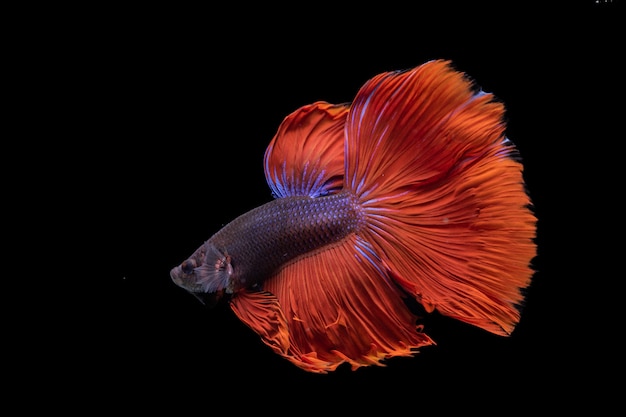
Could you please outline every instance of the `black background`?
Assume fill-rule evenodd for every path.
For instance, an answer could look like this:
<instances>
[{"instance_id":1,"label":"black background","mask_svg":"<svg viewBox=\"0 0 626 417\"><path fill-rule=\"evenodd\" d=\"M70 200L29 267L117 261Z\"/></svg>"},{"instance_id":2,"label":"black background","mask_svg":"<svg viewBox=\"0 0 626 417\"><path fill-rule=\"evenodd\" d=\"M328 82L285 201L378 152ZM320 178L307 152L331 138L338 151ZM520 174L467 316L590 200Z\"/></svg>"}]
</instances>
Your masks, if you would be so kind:
<instances>
[{"instance_id":1,"label":"black background","mask_svg":"<svg viewBox=\"0 0 626 417\"><path fill-rule=\"evenodd\" d=\"M98 407L189 405L204 412L250 410L285 413L371 410L382 405L389 414L399 409L415 415L425 406L443 412L459 409L489 411L502 402L510 410L566 407L573 399L588 400L599 374L617 370L603 362L612 350L611 332L601 329L608 321L595 319L598 299L612 292L602 261L590 260L602 245L601 231L614 230L610 213L595 202L609 180L617 177L617 166L610 162L616 137L611 134L618 63L617 30L623 18L619 4L590 1L574 6L527 2L524 9L443 5L440 9L401 8L393 4L379 9L336 11L334 6L313 4L305 11L242 6L239 11L177 9L89 10L79 19L65 19L35 41L48 75L36 80L43 93L42 107L51 109L50 126L60 136L51 147L66 154L69 164L60 164L56 181L73 185L66 220L80 226L73 242L86 266L71 269L63 280L72 288L65 322L71 324L67 340L58 335L54 342L62 354L54 358L54 378L67 371L75 391ZM265 149L283 118L298 107L319 100L337 103L351 101L362 83L380 72L411 68L438 57L448 59L507 104L508 136L518 146L525 165L525 176L538 219L536 271L520 324L511 338L502 338L434 314L425 320L426 331L438 344L411 358L393 358L383 367L362 368L353 373L347 366L327 375L308 374L271 352L225 305L209 310L171 282L169 272L230 219L272 199L261 166Z\"/></svg>"}]
</instances>

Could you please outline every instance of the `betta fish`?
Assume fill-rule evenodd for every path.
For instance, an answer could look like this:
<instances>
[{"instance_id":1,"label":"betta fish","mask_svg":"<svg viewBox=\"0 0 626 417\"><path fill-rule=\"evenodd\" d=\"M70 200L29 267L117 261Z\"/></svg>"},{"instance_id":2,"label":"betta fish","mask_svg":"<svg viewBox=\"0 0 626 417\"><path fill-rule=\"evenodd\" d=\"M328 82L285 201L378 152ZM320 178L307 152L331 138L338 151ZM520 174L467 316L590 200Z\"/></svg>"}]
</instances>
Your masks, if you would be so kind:
<instances>
[{"instance_id":1,"label":"betta fish","mask_svg":"<svg viewBox=\"0 0 626 417\"><path fill-rule=\"evenodd\" d=\"M203 300L226 300L235 315L261 338L274 352L308 372L327 373L346 363L354 370L367 365L384 366L388 358L414 355L427 346L435 344L418 320L433 311L497 335L510 336L519 322L527 288L534 274L536 215L523 176L523 165L519 151L505 135L504 104L492 94L482 91L469 76L455 68L450 60L432 60L411 69L381 73L366 81L350 103L332 104L321 100L295 110L282 121L264 154L264 173L274 199L235 218L203 243L191 256L169 272L174 283ZM421 304L420 313L408 302Z\"/></svg>"}]
</instances>

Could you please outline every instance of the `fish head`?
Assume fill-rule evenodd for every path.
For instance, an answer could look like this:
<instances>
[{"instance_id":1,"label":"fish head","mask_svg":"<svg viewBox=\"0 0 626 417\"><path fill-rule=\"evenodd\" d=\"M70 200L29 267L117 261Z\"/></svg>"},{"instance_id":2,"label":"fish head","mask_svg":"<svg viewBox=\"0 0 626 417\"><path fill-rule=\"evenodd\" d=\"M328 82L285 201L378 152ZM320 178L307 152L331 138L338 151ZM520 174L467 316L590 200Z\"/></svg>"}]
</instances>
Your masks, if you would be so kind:
<instances>
[{"instance_id":1,"label":"fish head","mask_svg":"<svg viewBox=\"0 0 626 417\"><path fill-rule=\"evenodd\" d=\"M218 250L212 243L206 242L179 265L171 269L170 276L173 282L193 295L204 304L214 305L226 294L232 293L233 280L231 278L233 271L229 256L222 251Z\"/></svg>"}]
</instances>

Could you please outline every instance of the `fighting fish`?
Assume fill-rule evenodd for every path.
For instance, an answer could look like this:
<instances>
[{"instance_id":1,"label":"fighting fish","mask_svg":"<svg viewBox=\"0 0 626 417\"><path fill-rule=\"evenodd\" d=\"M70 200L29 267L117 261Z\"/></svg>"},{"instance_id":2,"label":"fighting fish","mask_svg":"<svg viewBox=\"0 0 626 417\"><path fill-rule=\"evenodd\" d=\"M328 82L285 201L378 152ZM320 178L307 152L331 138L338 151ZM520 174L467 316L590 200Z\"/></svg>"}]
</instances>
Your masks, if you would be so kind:
<instances>
[{"instance_id":1,"label":"fighting fish","mask_svg":"<svg viewBox=\"0 0 626 417\"><path fill-rule=\"evenodd\" d=\"M172 281L200 299L214 304L224 299L236 316L259 336L265 345L298 367L312 373L328 373L347 363L353 370L372 365L386 366L389 358L414 355L427 346L436 345L419 322L433 311L500 336L510 336L520 321L526 293L535 272L531 262L536 255L536 215L523 175L524 168L519 150L506 135L505 105L491 93L483 91L468 74L456 69L451 60L435 59L409 69L380 73L364 83L351 102L340 104L319 101L300 107L283 119L264 153L264 174L274 199L235 218L205 241L192 255L170 271ZM421 305L419 313L407 302Z\"/></svg>"}]
</instances>

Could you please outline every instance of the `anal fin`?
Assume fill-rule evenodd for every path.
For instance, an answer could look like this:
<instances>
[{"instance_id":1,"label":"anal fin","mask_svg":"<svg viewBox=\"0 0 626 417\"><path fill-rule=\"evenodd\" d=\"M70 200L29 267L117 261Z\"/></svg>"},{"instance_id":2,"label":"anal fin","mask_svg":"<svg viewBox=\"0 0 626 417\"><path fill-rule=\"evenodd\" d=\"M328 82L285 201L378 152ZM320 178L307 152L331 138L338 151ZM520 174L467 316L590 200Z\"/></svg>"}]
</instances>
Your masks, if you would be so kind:
<instances>
[{"instance_id":1,"label":"anal fin","mask_svg":"<svg viewBox=\"0 0 626 417\"><path fill-rule=\"evenodd\" d=\"M343 363L349 363L353 369L371 365L383 365L382 360L397 356L409 356L415 354L419 347L435 344L416 323L417 317L409 311L403 300L403 294L390 278L369 246L355 234L338 244L324 249L286 265L273 277L264 283L264 293L247 293L233 299L233 309L239 318L261 336L264 342L276 352L300 367L310 372L326 373L334 370Z\"/></svg>"}]
</instances>

